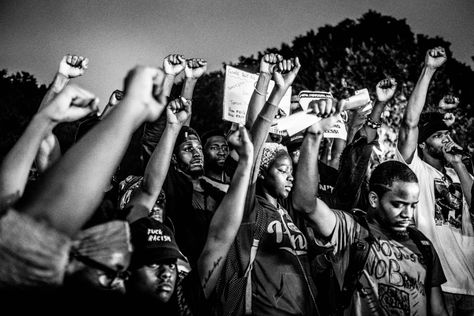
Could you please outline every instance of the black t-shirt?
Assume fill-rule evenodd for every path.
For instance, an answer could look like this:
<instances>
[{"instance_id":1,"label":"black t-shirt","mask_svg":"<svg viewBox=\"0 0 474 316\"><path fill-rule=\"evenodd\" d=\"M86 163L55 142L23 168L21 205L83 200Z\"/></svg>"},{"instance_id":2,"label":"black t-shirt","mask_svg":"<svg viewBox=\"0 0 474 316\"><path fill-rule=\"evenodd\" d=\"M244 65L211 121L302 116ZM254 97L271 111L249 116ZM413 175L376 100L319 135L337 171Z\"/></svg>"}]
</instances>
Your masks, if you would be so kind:
<instances>
[{"instance_id":1,"label":"black t-shirt","mask_svg":"<svg viewBox=\"0 0 474 316\"><path fill-rule=\"evenodd\" d=\"M175 234L178 245L183 253L188 259L193 269L196 268L196 263L205 244L210 223L215 210L220 203L225 193L203 181L198 179L198 184L193 185L193 183L189 176L174 168L170 168L163 187L166 197L166 215L171 218L175 226Z\"/></svg>"}]
</instances>

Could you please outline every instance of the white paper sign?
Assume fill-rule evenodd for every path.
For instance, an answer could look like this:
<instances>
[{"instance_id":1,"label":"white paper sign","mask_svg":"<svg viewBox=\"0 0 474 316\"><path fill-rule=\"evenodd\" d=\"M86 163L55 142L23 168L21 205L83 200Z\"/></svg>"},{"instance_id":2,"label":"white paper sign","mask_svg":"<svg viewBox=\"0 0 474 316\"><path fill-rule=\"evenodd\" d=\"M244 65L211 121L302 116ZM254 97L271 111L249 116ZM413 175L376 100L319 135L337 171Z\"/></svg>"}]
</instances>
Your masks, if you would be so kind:
<instances>
[{"instance_id":1,"label":"white paper sign","mask_svg":"<svg viewBox=\"0 0 474 316\"><path fill-rule=\"evenodd\" d=\"M226 66L226 70L224 87L223 108L223 118L224 120L236 123L245 124L248 105L258 79L258 75L241 70L231 66ZM290 87L281 101L279 107L281 111L287 115L289 115L291 98L291 87ZM267 99L271 92L275 83L271 79L267 93Z\"/></svg>"},{"instance_id":2,"label":"white paper sign","mask_svg":"<svg viewBox=\"0 0 474 316\"><path fill-rule=\"evenodd\" d=\"M324 137L327 138L337 138L345 140L347 139L347 132L345 124L341 116L342 115L338 115L338 119L335 125L328 130L324 132Z\"/></svg>"}]
</instances>

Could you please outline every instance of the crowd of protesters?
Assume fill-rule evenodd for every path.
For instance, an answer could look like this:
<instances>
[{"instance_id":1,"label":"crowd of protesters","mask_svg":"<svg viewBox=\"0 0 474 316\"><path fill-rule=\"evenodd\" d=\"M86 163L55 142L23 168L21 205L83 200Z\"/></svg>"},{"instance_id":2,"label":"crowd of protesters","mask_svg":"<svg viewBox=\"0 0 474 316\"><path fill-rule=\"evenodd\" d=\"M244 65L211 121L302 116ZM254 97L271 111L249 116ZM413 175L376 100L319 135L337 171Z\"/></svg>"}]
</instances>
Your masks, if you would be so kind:
<instances>
[{"instance_id":1,"label":"crowd of protesters","mask_svg":"<svg viewBox=\"0 0 474 316\"><path fill-rule=\"evenodd\" d=\"M431 77L447 59L444 48L436 47L426 52L423 69L405 108L398 137L396 159L378 163L373 159L384 107L394 95L398 84L391 78L382 78L375 88L373 106L347 110L348 99L321 98L310 102L307 113L321 118L310 127L290 137L272 134L271 127L279 113L279 105L303 66L297 57L286 59L272 52L263 56L244 125L230 124L227 130L212 129L200 135L191 125L194 86L207 69L206 60L174 54L165 57L161 68L137 66L127 73L122 88L115 90L101 112L95 94L69 82L87 72L88 58L66 54L36 114L0 166L0 283L3 305L48 312L91 311L94 306L116 312L128 308L160 315L474 315L474 222L472 160L449 135L453 117L449 111L460 101L450 96L443 98L439 112L423 112ZM117 174L135 130L142 128L137 167L121 180ZM53 130L59 123L81 120L74 145L64 153ZM326 140L324 134L346 115L347 139ZM178 74L184 77L179 98L169 98ZM40 173L34 180L29 177L33 167ZM292 106L292 115L303 108ZM275 85L268 94L271 79Z\"/></svg>"}]
</instances>

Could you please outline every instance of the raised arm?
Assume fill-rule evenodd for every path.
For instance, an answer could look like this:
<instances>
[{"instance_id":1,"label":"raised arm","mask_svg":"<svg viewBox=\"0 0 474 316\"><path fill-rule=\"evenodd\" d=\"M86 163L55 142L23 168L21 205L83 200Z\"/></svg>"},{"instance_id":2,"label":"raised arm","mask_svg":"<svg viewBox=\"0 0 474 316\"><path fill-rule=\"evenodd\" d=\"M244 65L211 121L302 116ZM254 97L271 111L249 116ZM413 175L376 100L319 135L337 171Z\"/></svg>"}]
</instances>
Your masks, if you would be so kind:
<instances>
[{"instance_id":1,"label":"raised arm","mask_svg":"<svg viewBox=\"0 0 474 316\"><path fill-rule=\"evenodd\" d=\"M254 123L258 115L262 109L265 103L267 94L268 87L274 71L274 69L283 59L282 55L271 53L266 54L261 58L259 72L259 76L250 100L247 112L246 122L246 126L249 131Z\"/></svg>"},{"instance_id":2,"label":"raised arm","mask_svg":"<svg viewBox=\"0 0 474 316\"><path fill-rule=\"evenodd\" d=\"M450 136L447 136L448 141L445 144L443 148L443 154L445 159L453 168L456 172L458 176L460 181L463 194L469 206L471 206L472 202L471 189L473 184L473 180L470 175L466 166L462 161L463 155L458 154L454 154L448 153L454 148L461 149L463 148L456 144Z\"/></svg>"},{"instance_id":3,"label":"raised arm","mask_svg":"<svg viewBox=\"0 0 474 316\"><path fill-rule=\"evenodd\" d=\"M40 111L51 102L52 99L60 92L61 92L71 79L78 77L83 75L87 69L89 60L82 56L72 55L68 54L63 57L61 61L57 72L48 90L43 98L38 110ZM44 139L40 146L36 156L36 165L39 172L42 173L60 158L61 152L58 139L51 130L48 134L44 135Z\"/></svg>"},{"instance_id":4,"label":"raised arm","mask_svg":"<svg viewBox=\"0 0 474 316\"><path fill-rule=\"evenodd\" d=\"M180 74L185 68L186 61L183 55L179 54L170 54L163 59L163 68L165 76L161 93L166 100L169 99L176 76ZM151 155L160 139L166 127L166 116L162 116L154 122L150 122L145 125L141 142L142 142L142 146L149 155Z\"/></svg>"},{"instance_id":5,"label":"raised arm","mask_svg":"<svg viewBox=\"0 0 474 316\"><path fill-rule=\"evenodd\" d=\"M401 124L399 131L397 147L405 161L409 164L411 162L417 145L419 119L425 103L426 97L430 82L437 68L444 64L447 58L444 48L440 47L436 47L427 51L423 68L417 83L409 99Z\"/></svg>"},{"instance_id":6,"label":"raised arm","mask_svg":"<svg viewBox=\"0 0 474 316\"><path fill-rule=\"evenodd\" d=\"M10 204L22 196L27 183L29 172L40 146L51 133L53 128L58 124L62 122L71 122L76 120L98 110L97 101L91 94L80 88L75 86L66 88L49 103L44 105L40 111L35 115L23 134L4 159L0 168L0 200L4 203Z\"/></svg>"},{"instance_id":7,"label":"raised arm","mask_svg":"<svg viewBox=\"0 0 474 316\"><path fill-rule=\"evenodd\" d=\"M253 146L247 133L246 128L242 126L229 137L229 141L238 153L240 158L237 167L228 190L213 216L210 224L208 236L203 250L198 261L198 272L203 290L206 297L210 297L215 287L218 278L220 274L229 249L234 241L240 226L243 217L245 200L251 171L253 154Z\"/></svg>"},{"instance_id":8,"label":"raised arm","mask_svg":"<svg viewBox=\"0 0 474 316\"><path fill-rule=\"evenodd\" d=\"M296 210L304 213L319 233L324 236L329 236L332 232L334 228L336 219L334 214L328 206L322 201L317 198L317 192L319 180L318 166L318 156L320 144L323 137L324 131L332 127L337 121L337 117L340 112L341 108L337 108L332 99L326 99L324 100L312 101L310 105L314 110L315 114L324 118L308 128L300 150L300 156L296 173L294 192L292 198L293 205Z\"/></svg>"},{"instance_id":9,"label":"raised arm","mask_svg":"<svg viewBox=\"0 0 474 316\"><path fill-rule=\"evenodd\" d=\"M67 152L60 161L49 169L30 192L25 193L18 206L18 211L23 212L34 218L47 223L58 230L72 237L78 232L96 209L103 197L104 192L124 153L135 129L145 121L154 121L162 112L165 105L161 96L156 99L152 94L154 81L157 86L161 87L164 75L162 71L156 68L138 67L129 73L125 81L125 96L120 105L98 124ZM83 92L83 96L74 93L73 87L68 89L53 100L66 107L73 102L82 102L86 104L94 97L89 93Z\"/></svg>"},{"instance_id":10,"label":"raised arm","mask_svg":"<svg viewBox=\"0 0 474 316\"><path fill-rule=\"evenodd\" d=\"M143 210L151 211L159 195L167 175L175 143L181 128L190 114L190 107L186 102L182 103L181 99L177 99L170 102L166 110L167 114L167 125L165 130L146 167L142 186L138 192L131 198L129 205L139 205L144 207L132 208L127 218L130 223L140 218L148 215L148 213L142 214Z\"/></svg>"},{"instance_id":11,"label":"raised arm","mask_svg":"<svg viewBox=\"0 0 474 316\"><path fill-rule=\"evenodd\" d=\"M186 60L185 75L185 79L182 87L181 96L186 99L192 101L194 89L198 79L207 72L207 61L201 58L194 58ZM190 123L192 114L192 107L190 114L187 120L184 125L186 126L190 126Z\"/></svg>"}]
</instances>

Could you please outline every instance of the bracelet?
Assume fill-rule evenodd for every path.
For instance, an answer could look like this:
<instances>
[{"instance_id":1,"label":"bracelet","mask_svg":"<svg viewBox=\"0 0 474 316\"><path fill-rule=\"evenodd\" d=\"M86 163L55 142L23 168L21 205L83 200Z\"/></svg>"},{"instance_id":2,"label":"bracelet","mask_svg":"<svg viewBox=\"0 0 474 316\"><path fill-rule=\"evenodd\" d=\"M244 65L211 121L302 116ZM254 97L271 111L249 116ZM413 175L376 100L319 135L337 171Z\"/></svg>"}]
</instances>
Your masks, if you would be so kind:
<instances>
[{"instance_id":1,"label":"bracelet","mask_svg":"<svg viewBox=\"0 0 474 316\"><path fill-rule=\"evenodd\" d=\"M263 96L267 96L268 93L263 93L257 89L256 84L255 82L254 87L254 89L257 94Z\"/></svg>"},{"instance_id":2,"label":"bracelet","mask_svg":"<svg viewBox=\"0 0 474 316\"><path fill-rule=\"evenodd\" d=\"M382 124L381 122L376 122L369 117L367 117L366 124L369 128L376 129L380 128Z\"/></svg>"}]
</instances>

